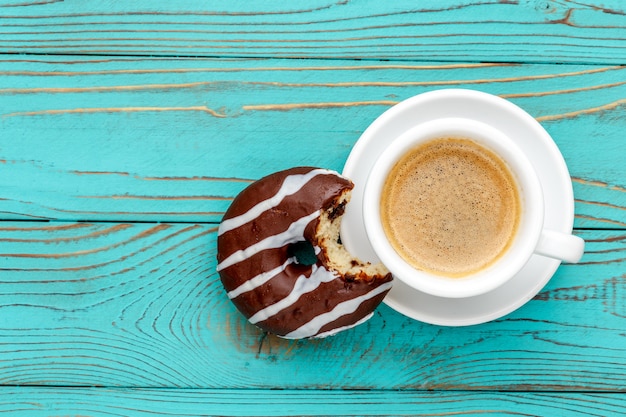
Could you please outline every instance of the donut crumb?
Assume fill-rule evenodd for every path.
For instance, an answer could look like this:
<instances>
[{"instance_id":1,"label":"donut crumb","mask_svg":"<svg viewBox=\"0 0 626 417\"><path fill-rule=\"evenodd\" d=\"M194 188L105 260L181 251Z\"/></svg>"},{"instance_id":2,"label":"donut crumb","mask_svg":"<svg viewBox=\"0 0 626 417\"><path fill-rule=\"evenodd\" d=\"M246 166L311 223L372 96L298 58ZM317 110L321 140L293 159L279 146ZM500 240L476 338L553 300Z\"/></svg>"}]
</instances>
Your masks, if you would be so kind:
<instances>
[{"instance_id":1,"label":"donut crumb","mask_svg":"<svg viewBox=\"0 0 626 417\"><path fill-rule=\"evenodd\" d=\"M389 270L381 263L373 264L369 262L365 262L352 256L345 248L341 242L340 237L340 226L343 215L351 196L351 190L346 190L329 208L322 210L318 226L316 232L316 239L318 244L323 251L326 259L327 266L337 272L348 281L357 280L369 281L387 278L390 274Z\"/></svg>"}]
</instances>

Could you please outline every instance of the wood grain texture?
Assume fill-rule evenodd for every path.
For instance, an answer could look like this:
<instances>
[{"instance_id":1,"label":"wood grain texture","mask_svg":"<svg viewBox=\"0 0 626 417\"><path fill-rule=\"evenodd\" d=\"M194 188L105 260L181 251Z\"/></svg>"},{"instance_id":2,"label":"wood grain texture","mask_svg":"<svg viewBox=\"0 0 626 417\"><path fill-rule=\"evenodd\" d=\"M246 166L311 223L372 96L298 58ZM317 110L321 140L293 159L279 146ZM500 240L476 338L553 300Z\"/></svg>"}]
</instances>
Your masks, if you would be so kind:
<instances>
[{"instance_id":1,"label":"wood grain texture","mask_svg":"<svg viewBox=\"0 0 626 417\"><path fill-rule=\"evenodd\" d=\"M563 265L545 289L526 306L493 323L462 328L433 326L413 321L382 305L368 323L327 339L312 341L285 340L264 334L245 320L228 301L215 271L215 226L198 224L3 222L0 226L0 384L5 385L208 388L213 389L396 389L451 391L624 391L626 376L626 277L623 273L626 264L624 231L580 231L580 235L588 241L587 251L580 265Z\"/></svg>"},{"instance_id":2,"label":"wood grain texture","mask_svg":"<svg viewBox=\"0 0 626 417\"><path fill-rule=\"evenodd\" d=\"M572 174L576 201L576 227L626 228L626 166L624 162L623 133L626 123L626 67L610 65L467 64L386 62L377 64L351 61L309 61L54 57L3 57L0 63L0 219L30 219L218 222L234 196L253 180L278 169L301 165L314 165L340 170L354 143L372 121L396 102L429 90L454 87L478 89L505 97L528 111L544 125L562 151Z\"/></svg>"},{"instance_id":3,"label":"wood grain texture","mask_svg":"<svg viewBox=\"0 0 626 417\"><path fill-rule=\"evenodd\" d=\"M385 391L344 391L310 390L305 392L294 390L248 390L244 397L239 390L122 389L66 388L22 388L6 387L0 389L0 415L13 415L23 417L50 415L110 416L131 415L140 417L163 415L175 417L228 416L391 416L518 416L596 416L607 417L621 415L626 404L626 396L622 394L592 393L533 393L465 392Z\"/></svg>"},{"instance_id":4,"label":"wood grain texture","mask_svg":"<svg viewBox=\"0 0 626 417\"><path fill-rule=\"evenodd\" d=\"M151 56L155 55L188 56L383 59L404 59L460 61L612 63L623 64L626 45L626 7L621 0L588 1L564 0L459 0L443 2L437 0L380 2L371 0L351 1L316 0L304 2L271 3L242 1L216 2L193 1L177 2L157 2L146 0L128 2L3 0L0 4L0 53L33 54L82 54Z\"/></svg>"},{"instance_id":5,"label":"wood grain texture","mask_svg":"<svg viewBox=\"0 0 626 417\"><path fill-rule=\"evenodd\" d=\"M90 0L0 0L0 414L14 416L392 415L599 416L623 415L626 404L626 175L624 140L626 119L626 4L621 0L478 0L253 2L159 1L105 2ZM250 182L272 171L297 165L315 165L340 170L359 135L378 115L403 99L429 90L452 87L479 89L511 100L531 113L555 139L570 169L576 201L575 232L588 242L581 264L562 266L545 288L524 307L498 320L478 326L450 328L417 323L382 305L368 323L322 341L289 341L266 335L245 321L226 297L215 271L216 227L233 197Z\"/></svg>"}]
</instances>

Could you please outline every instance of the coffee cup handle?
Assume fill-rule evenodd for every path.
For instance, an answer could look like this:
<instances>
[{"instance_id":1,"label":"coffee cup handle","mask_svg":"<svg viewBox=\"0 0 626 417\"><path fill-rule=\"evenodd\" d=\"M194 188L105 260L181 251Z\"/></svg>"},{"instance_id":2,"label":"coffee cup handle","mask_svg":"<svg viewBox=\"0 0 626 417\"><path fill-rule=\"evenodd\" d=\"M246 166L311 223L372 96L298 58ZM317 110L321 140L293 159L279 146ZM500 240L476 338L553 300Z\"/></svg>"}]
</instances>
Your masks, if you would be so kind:
<instances>
[{"instance_id":1,"label":"coffee cup handle","mask_svg":"<svg viewBox=\"0 0 626 417\"><path fill-rule=\"evenodd\" d=\"M577 263L581 258L584 252L584 247L585 243L583 239L577 236L571 234L563 233L547 229L543 229L541 233L539 241L534 253L544 256L564 261L570 263Z\"/></svg>"}]
</instances>

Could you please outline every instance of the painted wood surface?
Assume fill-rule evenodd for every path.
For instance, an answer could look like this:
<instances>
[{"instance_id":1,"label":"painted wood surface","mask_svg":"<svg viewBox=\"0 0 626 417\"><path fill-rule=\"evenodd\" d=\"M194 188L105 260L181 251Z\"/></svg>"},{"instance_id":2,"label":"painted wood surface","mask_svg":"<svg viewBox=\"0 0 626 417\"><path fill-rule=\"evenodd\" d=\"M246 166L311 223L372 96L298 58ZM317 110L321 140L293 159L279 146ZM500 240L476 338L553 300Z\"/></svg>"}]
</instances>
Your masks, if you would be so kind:
<instances>
[{"instance_id":1,"label":"painted wood surface","mask_svg":"<svg viewBox=\"0 0 626 417\"><path fill-rule=\"evenodd\" d=\"M146 389L38 388L0 388L0 415L18 409L21 416L26 417L46 415L86 415L111 416L132 415L142 417L161 415L184 417L220 415L247 416L253 415L272 416L315 415L345 416L394 415L474 416L478 415L501 416L570 416L579 417L623 415L624 396L604 393L521 393L504 392L352 391L327 390L301 391L290 390L250 391L244 397L239 390L214 390ZM2 400L11 398L11 402Z\"/></svg>"},{"instance_id":2,"label":"painted wood surface","mask_svg":"<svg viewBox=\"0 0 626 417\"><path fill-rule=\"evenodd\" d=\"M393 59L510 62L562 62L623 64L623 51L626 46L626 4L621 0L422 0L418 2L407 0L388 2L372 0L347 1L319 0L284 2L269 2L237 0L225 2L136 0L131 2L105 2L89 0L56 1L2 0L0 4L0 51L5 53L56 54L211 56L221 57Z\"/></svg>"},{"instance_id":3,"label":"painted wood surface","mask_svg":"<svg viewBox=\"0 0 626 417\"><path fill-rule=\"evenodd\" d=\"M197 224L4 222L0 231L0 281L1 380L4 385L28 385L209 388L318 389L510 390L623 391L626 378L625 305L626 285L624 279L626 230L594 230L577 232L588 241L587 252L579 265L563 265L543 292L523 308L493 323L463 328L450 328L421 324L384 307L366 324L331 338L314 341L289 341L266 335L245 321L227 299L215 271L215 226Z\"/></svg>"},{"instance_id":4,"label":"painted wood surface","mask_svg":"<svg viewBox=\"0 0 626 417\"><path fill-rule=\"evenodd\" d=\"M626 118L626 67L607 65L467 64L385 62L376 64L350 61L308 61L123 58L42 57L3 57L0 61L0 127L4 139L0 151L1 187L0 214L7 219L108 220L218 222L233 197L251 181L277 169L300 165L317 165L339 170L362 131L381 113L402 99L437 88L473 88L499 95L521 106L544 125L562 151L575 184L577 227L626 227L626 165L624 161L624 125Z\"/></svg>"},{"instance_id":5,"label":"painted wood surface","mask_svg":"<svg viewBox=\"0 0 626 417\"><path fill-rule=\"evenodd\" d=\"M626 4L620 0L419 1L177 2L142 0L130 2L0 0L0 414L17 416L202 415L622 415L626 405L626 186ZM317 165L339 170L362 131L382 112L403 99L429 90L452 87L472 88L499 95L523 107L549 130L570 168L576 201L575 232L589 242L581 264L562 266L547 286L524 307L492 323L462 328L439 327L413 321L382 305L369 323L322 341L288 341L266 335L245 321L226 298L215 272L216 227L233 197L250 182L270 172L295 165Z\"/></svg>"}]
</instances>

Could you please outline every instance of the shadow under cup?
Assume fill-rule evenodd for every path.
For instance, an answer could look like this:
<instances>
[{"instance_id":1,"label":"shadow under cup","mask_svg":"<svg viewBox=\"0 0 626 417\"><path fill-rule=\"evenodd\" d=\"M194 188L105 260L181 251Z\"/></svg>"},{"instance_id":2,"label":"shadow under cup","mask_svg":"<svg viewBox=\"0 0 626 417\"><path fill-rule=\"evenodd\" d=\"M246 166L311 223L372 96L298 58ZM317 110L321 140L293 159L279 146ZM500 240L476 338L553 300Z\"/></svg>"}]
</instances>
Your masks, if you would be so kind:
<instances>
[{"instance_id":1,"label":"shadow under cup","mask_svg":"<svg viewBox=\"0 0 626 417\"><path fill-rule=\"evenodd\" d=\"M437 296L449 298L471 297L488 292L503 284L521 270L534 252L540 238L543 226L544 206L542 188L534 168L526 156L515 143L500 131L484 123L465 118L443 118L421 124L411 129L392 141L375 162L365 185L363 204L363 219L368 238L376 254L397 279L420 291ZM396 251L385 233L381 216L381 199L387 178L398 161L405 155L421 145L443 138L455 138L472 141L495 154L506 166L516 182L520 205L519 222L510 242L501 255L482 269L463 276L446 276L441 273L431 273L413 266Z\"/></svg>"}]
</instances>

